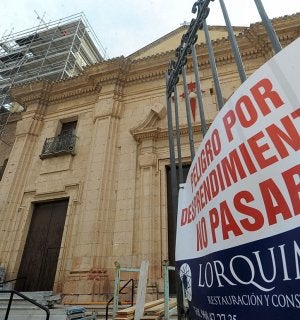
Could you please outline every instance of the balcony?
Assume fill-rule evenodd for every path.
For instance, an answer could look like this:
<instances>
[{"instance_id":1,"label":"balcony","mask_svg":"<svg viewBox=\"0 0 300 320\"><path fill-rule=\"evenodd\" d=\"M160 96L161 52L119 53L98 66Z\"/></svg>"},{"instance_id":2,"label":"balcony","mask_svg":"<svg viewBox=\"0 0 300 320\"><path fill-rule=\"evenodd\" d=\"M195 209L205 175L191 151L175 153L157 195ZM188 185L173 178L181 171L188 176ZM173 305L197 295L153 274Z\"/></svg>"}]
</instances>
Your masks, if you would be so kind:
<instances>
[{"instance_id":1,"label":"balcony","mask_svg":"<svg viewBox=\"0 0 300 320\"><path fill-rule=\"evenodd\" d=\"M74 130L68 130L70 131L65 131L61 134L55 137L50 138L46 138L40 157L42 160L46 158L55 157L60 155L69 154L74 155L75 153L75 145L77 137L76 136L73 131Z\"/></svg>"}]
</instances>

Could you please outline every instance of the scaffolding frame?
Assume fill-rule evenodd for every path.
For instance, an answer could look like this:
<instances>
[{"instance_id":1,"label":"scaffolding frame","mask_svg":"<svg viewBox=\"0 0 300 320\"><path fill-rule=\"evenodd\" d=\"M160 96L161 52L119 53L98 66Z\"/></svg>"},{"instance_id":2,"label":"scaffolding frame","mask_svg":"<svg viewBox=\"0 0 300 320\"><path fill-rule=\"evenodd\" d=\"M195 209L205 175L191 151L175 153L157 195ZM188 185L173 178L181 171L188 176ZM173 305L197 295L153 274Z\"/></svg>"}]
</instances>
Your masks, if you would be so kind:
<instances>
[{"instance_id":1,"label":"scaffolding frame","mask_svg":"<svg viewBox=\"0 0 300 320\"><path fill-rule=\"evenodd\" d=\"M31 28L4 36L0 40L0 140L4 141L5 129L9 121L12 112L19 112L23 109L13 101L9 93L11 88L15 85L42 79L46 79L52 81L56 81L75 76L79 74L86 66L91 65L104 60L108 58L103 47L83 13L80 13L47 23L40 23L37 27Z\"/></svg>"}]
</instances>

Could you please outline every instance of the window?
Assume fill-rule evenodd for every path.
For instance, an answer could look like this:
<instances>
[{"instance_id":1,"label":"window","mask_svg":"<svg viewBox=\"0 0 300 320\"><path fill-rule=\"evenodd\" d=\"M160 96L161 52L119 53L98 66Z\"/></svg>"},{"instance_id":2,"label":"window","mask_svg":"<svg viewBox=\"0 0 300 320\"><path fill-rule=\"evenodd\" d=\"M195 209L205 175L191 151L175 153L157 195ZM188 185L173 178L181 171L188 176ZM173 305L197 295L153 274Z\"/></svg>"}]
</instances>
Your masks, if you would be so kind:
<instances>
[{"instance_id":1,"label":"window","mask_svg":"<svg viewBox=\"0 0 300 320\"><path fill-rule=\"evenodd\" d=\"M65 154L70 154L75 155L75 143L77 138L75 134L77 123L77 121L70 121L66 122L60 122L61 127L59 133L56 137L46 138L40 158L42 159L46 158L60 155Z\"/></svg>"}]
</instances>

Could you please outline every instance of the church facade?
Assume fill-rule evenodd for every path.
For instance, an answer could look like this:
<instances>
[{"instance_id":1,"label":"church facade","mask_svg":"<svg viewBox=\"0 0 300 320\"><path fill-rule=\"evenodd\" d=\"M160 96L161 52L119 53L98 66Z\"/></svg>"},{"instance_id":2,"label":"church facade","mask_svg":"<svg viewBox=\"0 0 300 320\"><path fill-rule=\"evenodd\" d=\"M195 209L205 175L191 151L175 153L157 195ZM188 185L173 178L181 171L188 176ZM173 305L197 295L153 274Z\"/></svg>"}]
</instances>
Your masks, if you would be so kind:
<instances>
[{"instance_id":1,"label":"church facade","mask_svg":"<svg viewBox=\"0 0 300 320\"><path fill-rule=\"evenodd\" d=\"M138 267L143 259L149 260L148 293L156 296L163 292L163 281L162 266L164 259L171 262L174 258L171 253L174 249L174 231L170 227L174 215L168 203L169 183L169 156L165 84L165 73L183 34L187 26L183 26L127 57L121 57L101 62L86 68L82 74L76 77L58 82L38 81L12 88L11 93L14 99L26 109L19 118L15 117L10 125L15 139L11 147L0 143L0 166L6 161L0 184L0 265L6 269L6 279L26 278L25 289L29 291L52 290L63 294L65 303L77 302L104 301L113 291L115 261L125 267ZM262 24L256 23L247 28L239 27L235 30L246 72L248 77L274 54ZM225 27L210 27L223 95L226 100L241 85ZM217 104L204 37L200 31L197 46L197 50L207 125L211 123L217 114ZM300 36L299 14L272 20L280 41L284 47ZM191 161L189 152L186 119L183 95L183 86L179 83L182 89L179 93L179 113L183 158L186 169ZM192 120L197 145L202 141L198 111ZM187 62L188 82L193 87L192 60ZM21 289L24 284L21 279L16 282L16 288Z\"/></svg>"}]
</instances>

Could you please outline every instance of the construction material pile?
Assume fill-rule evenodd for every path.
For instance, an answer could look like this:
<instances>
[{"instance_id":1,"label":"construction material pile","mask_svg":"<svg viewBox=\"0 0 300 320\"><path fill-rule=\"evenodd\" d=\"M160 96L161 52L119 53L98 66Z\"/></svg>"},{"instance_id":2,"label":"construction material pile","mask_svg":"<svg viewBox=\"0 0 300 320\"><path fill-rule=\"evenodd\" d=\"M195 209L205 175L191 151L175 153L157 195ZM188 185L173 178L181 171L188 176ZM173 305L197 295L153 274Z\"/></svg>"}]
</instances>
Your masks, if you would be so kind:
<instances>
[{"instance_id":1,"label":"construction material pile","mask_svg":"<svg viewBox=\"0 0 300 320\"><path fill-rule=\"evenodd\" d=\"M146 303L145 302L144 310L144 314L141 320L159 320L163 318L165 314L165 310L164 299L161 299L153 301ZM119 311L116 313L115 320L133 320L134 318L135 310L135 306L134 306ZM169 298L169 310L175 308L177 303L175 298L171 298L170 300Z\"/></svg>"}]
</instances>

